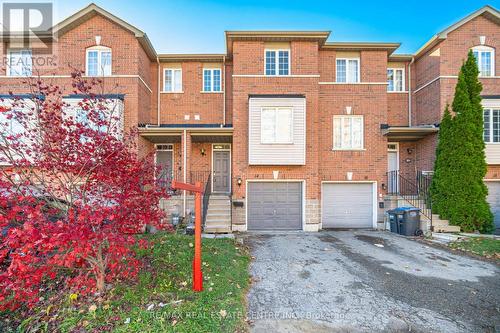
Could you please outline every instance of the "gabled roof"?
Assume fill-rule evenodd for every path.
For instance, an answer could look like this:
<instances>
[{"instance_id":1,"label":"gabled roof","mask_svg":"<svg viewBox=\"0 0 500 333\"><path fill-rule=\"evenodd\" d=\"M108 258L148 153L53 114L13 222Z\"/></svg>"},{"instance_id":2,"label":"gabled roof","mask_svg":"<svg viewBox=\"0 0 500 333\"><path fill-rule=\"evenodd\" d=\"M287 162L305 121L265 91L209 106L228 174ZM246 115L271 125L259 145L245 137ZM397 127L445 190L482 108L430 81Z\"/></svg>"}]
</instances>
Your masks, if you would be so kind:
<instances>
[{"instance_id":1,"label":"gabled roof","mask_svg":"<svg viewBox=\"0 0 500 333\"><path fill-rule=\"evenodd\" d=\"M453 31L477 17L483 15L489 19L500 25L500 11L493 7L488 5L486 5L481 8L465 17L452 25L448 27L434 36L426 43L415 53L415 57L418 57L436 45L443 40L447 38L448 34Z\"/></svg>"},{"instance_id":2,"label":"gabled roof","mask_svg":"<svg viewBox=\"0 0 500 333\"><path fill-rule=\"evenodd\" d=\"M143 48L151 59L156 59L156 53L149 39L145 33L137 28L114 15L93 3L92 3L55 25L52 30L54 34L62 35L82 23L96 15L100 15L110 20L125 29L134 34Z\"/></svg>"}]
</instances>

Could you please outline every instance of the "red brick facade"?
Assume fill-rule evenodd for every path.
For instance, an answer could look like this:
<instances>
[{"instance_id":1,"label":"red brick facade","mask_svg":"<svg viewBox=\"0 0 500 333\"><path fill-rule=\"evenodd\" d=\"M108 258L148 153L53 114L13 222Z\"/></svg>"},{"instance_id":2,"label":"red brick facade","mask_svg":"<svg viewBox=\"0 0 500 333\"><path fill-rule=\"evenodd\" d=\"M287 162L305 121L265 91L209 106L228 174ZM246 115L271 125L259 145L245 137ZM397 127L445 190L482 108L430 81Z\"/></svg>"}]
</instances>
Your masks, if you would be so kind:
<instances>
[{"instance_id":1,"label":"red brick facade","mask_svg":"<svg viewBox=\"0 0 500 333\"><path fill-rule=\"evenodd\" d=\"M212 143L231 143L232 198L236 201L246 201L246 180L273 179L273 171L279 171L279 179L302 180L305 184L305 216L306 230L317 230L320 221L321 183L327 181L346 181L348 172L353 174L352 181L373 182L377 184L376 199L380 203L386 193L388 163L387 144L392 141L399 142L399 168L406 178L413 179L418 171L432 170L437 136L433 134L419 140L393 140L381 131L384 126L412 126L438 124L446 104L451 102L459 68L469 49L480 44L480 36L486 36L486 44L496 50L496 75L500 74L500 36L498 22L486 15L480 15L448 33L447 37L436 41L418 54L404 58L391 55L394 50L382 45L351 45L347 48L325 46L326 38L295 36L285 33L271 37L235 38L228 40L228 54L220 55L153 56L135 34L119 23L97 12L63 33L54 47L55 66L41 66L39 74L59 82L69 94L69 67L85 69L85 49L96 45L96 36L101 36L100 45L112 48L112 76L105 78L106 87L111 92L125 95L125 127L141 127L138 149L145 154L154 151L155 144L173 144L173 176L185 181L197 180L212 169ZM306 102L306 164L298 166L257 166L248 164L249 96L254 95L304 95ZM363 150L333 151L333 115L346 115L347 107L356 115L363 115ZM287 43L290 51L290 75L281 77L264 76L264 60L266 43ZM360 60L360 84L336 83L336 59L339 53L356 53ZM403 92L387 92L387 67L404 67L405 82ZM203 92L203 68L221 68L221 92ZM182 92L164 92L164 72L165 68L180 68L182 72ZM3 63L0 69L0 95L13 91L20 94L20 79L6 77L6 69ZM482 79L484 95L500 95L500 77ZM245 217L242 209L233 214L233 224L245 229ZM489 165L487 179L500 179L500 165ZM5 55L8 45L2 42L0 51Z\"/></svg>"}]
</instances>

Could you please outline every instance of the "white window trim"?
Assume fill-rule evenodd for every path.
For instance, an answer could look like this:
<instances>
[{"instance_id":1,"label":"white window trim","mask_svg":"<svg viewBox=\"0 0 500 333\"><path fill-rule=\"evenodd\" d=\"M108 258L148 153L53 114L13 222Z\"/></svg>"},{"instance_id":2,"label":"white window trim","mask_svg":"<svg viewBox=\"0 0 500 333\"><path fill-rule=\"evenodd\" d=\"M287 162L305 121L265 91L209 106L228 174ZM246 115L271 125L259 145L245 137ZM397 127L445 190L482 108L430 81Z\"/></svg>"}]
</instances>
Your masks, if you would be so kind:
<instances>
[{"instance_id":1,"label":"white window trim","mask_svg":"<svg viewBox=\"0 0 500 333\"><path fill-rule=\"evenodd\" d=\"M93 46L95 47L90 47L86 49L85 68L86 68L85 72L86 76L93 77L112 76L113 72L113 66L112 68L113 60L113 53L111 48L102 46ZM90 52L95 52L97 51L98 52L97 63L97 68L98 74L96 75L90 75L89 70L89 60L88 62ZM105 75L103 71L102 64L102 57L101 53L103 53L104 52L108 52L111 54L110 61L110 73L109 75Z\"/></svg>"},{"instance_id":2,"label":"white window trim","mask_svg":"<svg viewBox=\"0 0 500 333\"><path fill-rule=\"evenodd\" d=\"M397 93L406 92L405 79L405 68L389 67L391 68L387 68L387 70L393 70L393 73L398 70L402 71L402 90L389 90L389 83L387 86L387 92L393 93ZM395 79L395 74L393 74L393 76ZM392 86L395 87L395 84ZM395 80L394 80L394 84L395 82Z\"/></svg>"},{"instance_id":3,"label":"white window trim","mask_svg":"<svg viewBox=\"0 0 500 333\"><path fill-rule=\"evenodd\" d=\"M291 53L290 49L265 49L264 52L264 76L269 77L287 77L291 75ZM287 51L288 53L288 74L284 75L283 74L279 74L279 51ZM266 53L269 51L275 52L275 68L276 70L274 75L268 74L266 72Z\"/></svg>"},{"instance_id":4,"label":"white window trim","mask_svg":"<svg viewBox=\"0 0 500 333\"><path fill-rule=\"evenodd\" d=\"M162 93L183 93L183 75L182 68L164 68L163 71L163 86ZM165 83L166 73L168 71L172 71L172 90L166 90L165 87L166 87ZM174 70L179 70L180 72L180 82L181 90L177 91L175 89L175 85L173 71L176 71Z\"/></svg>"},{"instance_id":5,"label":"white window trim","mask_svg":"<svg viewBox=\"0 0 500 333\"><path fill-rule=\"evenodd\" d=\"M288 107L280 106L282 107L270 106L265 106L260 108L260 144L265 145L293 145L294 143L294 109L295 108L286 106ZM262 123L262 113L263 109L273 109L277 110L282 109L290 110L291 112L290 134L290 141L278 142L264 142L263 138ZM275 114L275 133L276 131L276 112Z\"/></svg>"},{"instance_id":6,"label":"white window trim","mask_svg":"<svg viewBox=\"0 0 500 333\"><path fill-rule=\"evenodd\" d=\"M29 76L33 76L33 54L31 49L17 49L13 48L7 50L7 58L6 75L8 77L25 77L22 75L12 75L11 70L11 54L14 52L26 51L30 51L31 55L31 75Z\"/></svg>"},{"instance_id":7,"label":"white window trim","mask_svg":"<svg viewBox=\"0 0 500 333\"><path fill-rule=\"evenodd\" d=\"M202 73L202 92L205 93L221 93L223 89L223 85L222 70L221 68L213 67L214 68L206 67L208 68L203 68ZM214 70L219 70L220 72L220 90L214 90ZM205 90L205 76L204 74L206 70L210 70L211 81L210 90Z\"/></svg>"},{"instance_id":8,"label":"white window trim","mask_svg":"<svg viewBox=\"0 0 500 333\"><path fill-rule=\"evenodd\" d=\"M366 150L364 144L364 126L365 128L364 120L364 116L362 115L334 115L332 119L332 150L335 151L362 151ZM339 119L346 118L360 118L362 123L361 130L361 147L359 148L346 147L336 148L335 145L335 119ZM351 137L352 135L352 130L351 132ZM342 134L341 137L342 139ZM352 142L352 137L351 140Z\"/></svg>"},{"instance_id":9,"label":"white window trim","mask_svg":"<svg viewBox=\"0 0 500 333\"><path fill-rule=\"evenodd\" d=\"M361 71L361 67L360 58L347 58L343 57L345 58L336 58L335 61L335 79L336 83L343 84L361 83L360 77ZM349 70L349 60L356 60L358 65L357 64L358 69L357 74L357 81L355 82L349 82L348 80L349 74L348 76ZM347 81L343 82L338 81L338 75L337 60L345 60L346 62L346 80Z\"/></svg>"},{"instance_id":10,"label":"white window trim","mask_svg":"<svg viewBox=\"0 0 500 333\"><path fill-rule=\"evenodd\" d=\"M479 77L494 77L495 75L495 49L491 47L482 45L480 46L476 46L472 48L472 52L476 51L478 52L478 56L480 60L478 62L478 67L479 71L480 71L482 59L481 52L490 52L491 54L491 68L490 75L486 76L485 75L481 75L481 71L479 74Z\"/></svg>"},{"instance_id":11,"label":"white window trim","mask_svg":"<svg viewBox=\"0 0 500 333\"><path fill-rule=\"evenodd\" d=\"M500 106L498 107L483 107L483 122L484 120L484 111L489 110L489 127L490 137L490 141L485 141L484 140L485 144L492 145L500 145L500 142L494 142L493 139L493 110L500 110ZM483 141L484 139L484 124L483 126Z\"/></svg>"}]
</instances>

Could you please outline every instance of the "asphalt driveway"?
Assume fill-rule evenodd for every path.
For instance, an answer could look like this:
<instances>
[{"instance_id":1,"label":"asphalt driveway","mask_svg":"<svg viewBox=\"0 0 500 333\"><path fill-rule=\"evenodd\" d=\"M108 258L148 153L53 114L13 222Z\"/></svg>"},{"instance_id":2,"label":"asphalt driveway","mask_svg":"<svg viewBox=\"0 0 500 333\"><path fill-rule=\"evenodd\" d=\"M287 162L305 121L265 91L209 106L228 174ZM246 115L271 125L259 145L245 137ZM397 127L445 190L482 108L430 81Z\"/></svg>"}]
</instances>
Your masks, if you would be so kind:
<instances>
[{"instance_id":1,"label":"asphalt driveway","mask_svg":"<svg viewBox=\"0 0 500 333\"><path fill-rule=\"evenodd\" d=\"M251 330L255 332L482 332L500 332L500 268L494 264L473 259L436 248L388 232L366 231L329 231L319 233L253 234L247 236L245 242L250 245L254 258L251 268L253 283L248 296L249 310L248 316L252 323Z\"/></svg>"}]
</instances>

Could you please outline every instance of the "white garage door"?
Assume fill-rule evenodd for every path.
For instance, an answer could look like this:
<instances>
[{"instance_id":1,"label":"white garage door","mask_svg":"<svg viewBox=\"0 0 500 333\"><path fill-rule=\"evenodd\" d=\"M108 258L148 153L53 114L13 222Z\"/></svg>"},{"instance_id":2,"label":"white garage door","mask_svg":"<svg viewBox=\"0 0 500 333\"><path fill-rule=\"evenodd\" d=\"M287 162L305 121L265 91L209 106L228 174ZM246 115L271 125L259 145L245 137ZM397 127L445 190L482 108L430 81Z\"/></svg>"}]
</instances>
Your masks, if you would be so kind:
<instances>
[{"instance_id":1,"label":"white garage door","mask_svg":"<svg viewBox=\"0 0 500 333\"><path fill-rule=\"evenodd\" d=\"M495 234L500 234L500 181L496 182L485 182L488 187L488 191L489 191L487 199L490 205L491 210L494 215L494 220L496 231L495 229Z\"/></svg>"},{"instance_id":2,"label":"white garage door","mask_svg":"<svg viewBox=\"0 0 500 333\"><path fill-rule=\"evenodd\" d=\"M374 202L373 183L324 183L322 186L322 228L373 228L374 212Z\"/></svg>"}]
</instances>

